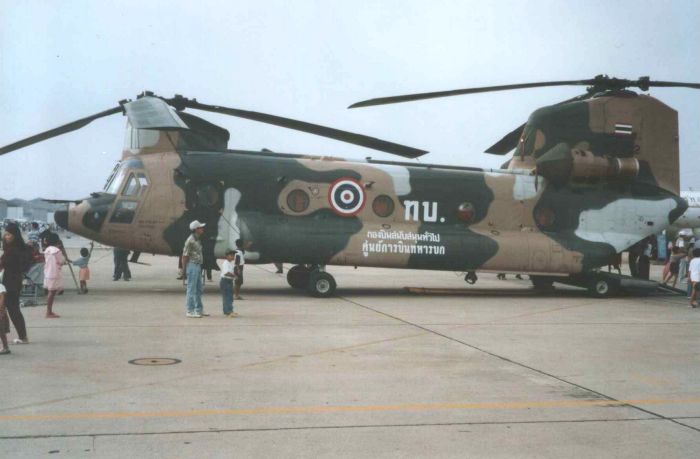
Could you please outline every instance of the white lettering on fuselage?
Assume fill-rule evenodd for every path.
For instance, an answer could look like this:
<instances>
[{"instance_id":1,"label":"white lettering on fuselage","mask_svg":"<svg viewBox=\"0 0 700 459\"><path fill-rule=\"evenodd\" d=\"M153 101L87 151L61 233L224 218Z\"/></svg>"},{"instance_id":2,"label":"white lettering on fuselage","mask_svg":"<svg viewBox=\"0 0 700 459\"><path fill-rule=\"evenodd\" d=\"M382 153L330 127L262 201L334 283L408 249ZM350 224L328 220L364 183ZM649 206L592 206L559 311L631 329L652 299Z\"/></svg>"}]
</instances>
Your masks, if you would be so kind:
<instances>
[{"instance_id":1,"label":"white lettering on fuselage","mask_svg":"<svg viewBox=\"0 0 700 459\"><path fill-rule=\"evenodd\" d=\"M369 231L365 234L367 239L362 243L362 252L364 257L369 257L372 253L383 254L429 255L443 256L446 252L446 246L440 245L441 237L439 233L425 232L421 233L399 230L386 230L382 229L375 231Z\"/></svg>"},{"instance_id":2,"label":"white lettering on fuselage","mask_svg":"<svg viewBox=\"0 0 700 459\"><path fill-rule=\"evenodd\" d=\"M416 201L406 200L403 202L405 209L404 220L409 221L438 222L438 202L422 201L424 202ZM420 210L422 206L422 219ZM445 220L442 218L441 222Z\"/></svg>"}]
</instances>

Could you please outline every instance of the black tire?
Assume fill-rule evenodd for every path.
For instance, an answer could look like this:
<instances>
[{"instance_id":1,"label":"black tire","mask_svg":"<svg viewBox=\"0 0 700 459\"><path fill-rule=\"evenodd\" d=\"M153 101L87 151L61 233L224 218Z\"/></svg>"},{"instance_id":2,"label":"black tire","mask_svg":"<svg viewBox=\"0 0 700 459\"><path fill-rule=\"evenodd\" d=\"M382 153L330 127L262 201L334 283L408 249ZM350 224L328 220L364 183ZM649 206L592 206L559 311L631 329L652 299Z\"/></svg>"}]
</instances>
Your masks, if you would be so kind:
<instances>
[{"instance_id":1,"label":"black tire","mask_svg":"<svg viewBox=\"0 0 700 459\"><path fill-rule=\"evenodd\" d=\"M544 291L549 290L553 290L553 280L549 278L540 276L530 276L530 279L535 290Z\"/></svg>"},{"instance_id":2,"label":"black tire","mask_svg":"<svg viewBox=\"0 0 700 459\"><path fill-rule=\"evenodd\" d=\"M605 298L610 297L618 293L619 288L619 284L613 279L602 276L594 277L590 284L588 289L591 295L598 298Z\"/></svg>"},{"instance_id":3,"label":"black tire","mask_svg":"<svg viewBox=\"0 0 700 459\"><path fill-rule=\"evenodd\" d=\"M297 289L306 289L308 286L311 269L310 269L303 265L295 265L288 271L287 276L287 280L290 286Z\"/></svg>"},{"instance_id":4,"label":"black tire","mask_svg":"<svg viewBox=\"0 0 700 459\"><path fill-rule=\"evenodd\" d=\"M336 283L333 277L326 272L314 271L310 273L308 284L308 291L312 296L320 298L326 298L331 296L334 294L336 287Z\"/></svg>"}]
</instances>

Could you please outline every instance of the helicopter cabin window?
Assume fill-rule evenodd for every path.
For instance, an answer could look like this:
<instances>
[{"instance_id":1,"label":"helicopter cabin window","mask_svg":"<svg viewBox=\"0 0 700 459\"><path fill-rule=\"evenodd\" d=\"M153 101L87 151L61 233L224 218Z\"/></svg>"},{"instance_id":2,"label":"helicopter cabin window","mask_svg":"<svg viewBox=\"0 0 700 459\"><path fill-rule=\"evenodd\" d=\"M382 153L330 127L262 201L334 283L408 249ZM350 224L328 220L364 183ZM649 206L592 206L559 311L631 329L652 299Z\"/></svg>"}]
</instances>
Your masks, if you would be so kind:
<instances>
[{"instance_id":1,"label":"helicopter cabin window","mask_svg":"<svg viewBox=\"0 0 700 459\"><path fill-rule=\"evenodd\" d=\"M142 196L146 193L147 190L149 185L148 180L144 173L137 173L137 178L139 185L139 195Z\"/></svg>"},{"instance_id":2,"label":"helicopter cabin window","mask_svg":"<svg viewBox=\"0 0 700 459\"><path fill-rule=\"evenodd\" d=\"M310 199L308 195L305 191L299 189L295 189L288 194L287 199L287 204L288 208L294 212L299 213L303 212L308 209L310 203Z\"/></svg>"},{"instance_id":3,"label":"helicopter cabin window","mask_svg":"<svg viewBox=\"0 0 700 459\"><path fill-rule=\"evenodd\" d=\"M138 206L138 202L134 201L124 200L120 200L117 204L113 213L110 220L111 223L116 223L129 224L133 222L135 215L136 210Z\"/></svg>"},{"instance_id":4,"label":"helicopter cabin window","mask_svg":"<svg viewBox=\"0 0 700 459\"><path fill-rule=\"evenodd\" d=\"M103 190L107 193L110 188L111 184L113 183L121 164L120 162L117 162L109 176L104 186Z\"/></svg>"},{"instance_id":5,"label":"helicopter cabin window","mask_svg":"<svg viewBox=\"0 0 700 459\"><path fill-rule=\"evenodd\" d=\"M125 168L121 168L113 174L105 189L105 192L111 194L118 194L119 190L123 183L126 176L127 172Z\"/></svg>"},{"instance_id":6,"label":"helicopter cabin window","mask_svg":"<svg viewBox=\"0 0 700 459\"><path fill-rule=\"evenodd\" d=\"M122 195L125 196L138 196L140 188L139 181L132 172L129 177L123 190Z\"/></svg>"},{"instance_id":7,"label":"helicopter cabin window","mask_svg":"<svg viewBox=\"0 0 700 459\"><path fill-rule=\"evenodd\" d=\"M384 218L389 217L393 212L395 207L394 202L389 196L385 195L380 195L375 198L372 205L372 209L377 216Z\"/></svg>"}]
</instances>

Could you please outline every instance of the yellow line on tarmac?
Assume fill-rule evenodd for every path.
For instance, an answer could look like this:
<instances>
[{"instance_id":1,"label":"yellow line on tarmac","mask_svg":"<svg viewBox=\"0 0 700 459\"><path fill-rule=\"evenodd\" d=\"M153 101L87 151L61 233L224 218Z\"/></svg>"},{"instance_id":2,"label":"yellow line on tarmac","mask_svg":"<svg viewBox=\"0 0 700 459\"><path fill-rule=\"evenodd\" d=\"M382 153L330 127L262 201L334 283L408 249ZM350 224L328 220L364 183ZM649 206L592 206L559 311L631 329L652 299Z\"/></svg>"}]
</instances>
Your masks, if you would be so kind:
<instances>
[{"instance_id":1,"label":"yellow line on tarmac","mask_svg":"<svg viewBox=\"0 0 700 459\"><path fill-rule=\"evenodd\" d=\"M686 399L663 399L611 400L597 399L509 402L457 403L438 403L416 404L339 406L295 407L272 407L194 410L182 411L126 412L61 413L29 415L0 415L0 421L30 421L63 420L118 419L179 417L177 418L226 415L285 414L312 414L335 413L374 412L403 412L453 410L513 410L539 408L568 408L611 407L631 405L700 404L700 398L690 398Z\"/></svg>"}]
</instances>

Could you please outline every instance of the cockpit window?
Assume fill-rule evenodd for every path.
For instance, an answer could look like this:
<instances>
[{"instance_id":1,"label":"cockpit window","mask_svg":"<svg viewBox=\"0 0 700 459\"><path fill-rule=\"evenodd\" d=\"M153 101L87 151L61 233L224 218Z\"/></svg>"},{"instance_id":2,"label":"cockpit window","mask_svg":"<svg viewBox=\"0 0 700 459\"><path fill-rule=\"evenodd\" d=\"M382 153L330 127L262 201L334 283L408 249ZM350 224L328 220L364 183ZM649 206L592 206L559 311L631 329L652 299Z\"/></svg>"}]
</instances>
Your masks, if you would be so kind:
<instances>
[{"instance_id":1,"label":"cockpit window","mask_svg":"<svg viewBox=\"0 0 700 459\"><path fill-rule=\"evenodd\" d=\"M140 189L140 194L142 197L145 193L149 184L148 185L148 180L144 173L137 173L137 179L139 183Z\"/></svg>"},{"instance_id":2,"label":"cockpit window","mask_svg":"<svg viewBox=\"0 0 700 459\"><path fill-rule=\"evenodd\" d=\"M138 204L138 202L134 201L121 200L116 205L110 220L111 223L118 223L129 224L133 222Z\"/></svg>"},{"instance_id":3,"label":"cockpit window","mask_svg":"<svg viewBox=\"0 0 700 459\"><path fill-rule=\"evenodd\" d=\"M126 175L126 168L121 168L114 172L112 176L109 180L105 188L106 193L114 194L118 194L120 188L123 182Z\"/></svg>"},{"instance_id":4,"label":"cockpit window","mask_svg":"<svg viewBox=\"0 0 700 459\"><path fill-rule=\"evenodd\" d=\"M110 186L113 181L121 163L117 162L112 171L108 177L103 189L106 192Z\"/></svg>"},{"instance_id":5,"label":"cockpit window","mask_svg":"<svg viewBox=\"0 0 700 459\"><path fill-rule=\"evenodd\" d=\"M134 174L130 174L122 193L123 196L137 196L139 193L139 182Z\"/></svg>"}]
</instances>

